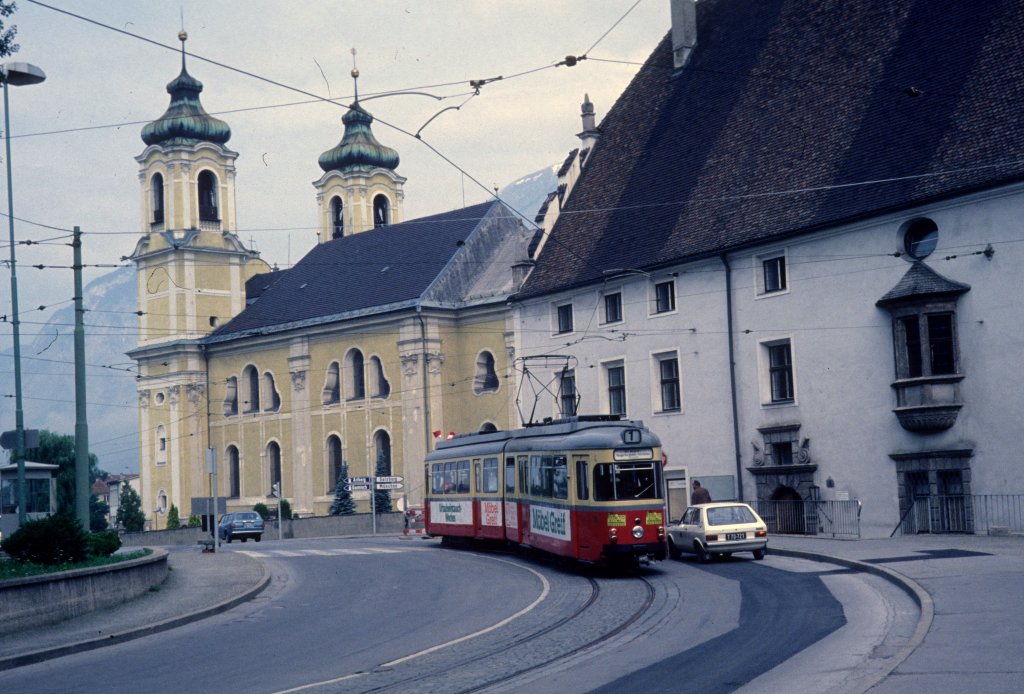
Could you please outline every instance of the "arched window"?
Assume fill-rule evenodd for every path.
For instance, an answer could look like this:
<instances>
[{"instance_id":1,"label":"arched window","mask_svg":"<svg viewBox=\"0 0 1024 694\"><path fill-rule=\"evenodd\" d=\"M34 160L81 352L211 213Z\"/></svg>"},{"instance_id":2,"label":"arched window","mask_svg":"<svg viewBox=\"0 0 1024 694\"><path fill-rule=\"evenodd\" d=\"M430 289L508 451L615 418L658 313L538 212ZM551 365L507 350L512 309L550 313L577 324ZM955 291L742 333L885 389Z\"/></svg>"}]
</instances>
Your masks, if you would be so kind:
<instances>
[{"instance_id":1,"label":"arched window","mask_svg":"<svg viewBox=\"0 0 1024 694\"><path fill-rule=\"evenodd\" d=\"M165 490L161 489L157 494L157 498L156 511L160 513L166 513L168 509L168 504L167 495Z\"/></svg>"},{"instance_id":2,"label":"arched window","mask_svg":"<svg viewBox=\"0 0 1024 694\"><path fill-rule=\"evenodd\" d=\"M260 411L260 399L259 390L260 382L259 373L255 366L251 365L247 365L243 370L242 375L242 387L243 413L254 413Z\"/></svg>"},{"instance_id":3,"label":"arched window","mask_svg":"<svg viewBox=\"0 0 1024 694\"><path fill-rule=\"evenodd\" d=\"M495 370L495 363L493 355L488 351L482 351L478 356L476 362L476 374L474 382L474 392L478 394L486 392L493 392L499 389L499 380Z\"/></svg>"},{"instance_id":4,"label":"arched window","mask_svg":"<svg viewBox=\"0 0 1024 694\"><path fill-rule=\"evenodd\" d=\"M219 221L217 187L217 179L213 172L207 170L203 170L198 177L199 215L200 220L205 221Z\"/></svg>"},{"instance_id":5,"label":"arched window","mask_svg":"<svg viewBox=\"0 0 1024 694\"><path fill-rule=\"evenodd\" d=\"M389 382L385 376L382 362L380 358L376 356L371 356L369 368L370 390L372 397L383 398L388 398L390 394L390 386Z\"/></svg>"},{"instance_id":6,"label":"arched window","mask_svg":"<svg viewBox=\"0 0 1024 694\"><path fill-rule=\"evenodd\" d=\"M153 219L151 220L155 224L162 224L164 221L164 181L161 173L155 173L151 179L151 202Z\"/></svg>"},{"instance_id":7,"label":"arched window","mask_svg":"<svg viewBox=\"0 0 1024 694\"><path fill-rule=\"evenodd\" d=\"M323 405L335 404L340 401L340 369L338 361L334 361L329 366L326 373L325 382L322 392L321 401Z\"/></svg>"},{"instance_id":8,"label":"arched window","mask_svg":"<svg viewBox=\"0 0 1024 694\"><path fill-rule=\"evenodd\" d=\"M227 481L228 495L231 499L240 497L240 460L238 448L232 445L227 448L226 454L227 462L228 479Z\"/></svg>"},{"instance_id":9,"label":"arched window","mask_svg":"<svg viewBox=\"0 0 1024 694\"><path fill-rule=\"evenodd\" d=\"M390 437L387 432L383 430L378 430L374 436L374 469L377 476L388 476L392 475L391 443Z\"/></svg>"},{"instance_id":10,"label":"arched window","mask_svg":"<svg viewBox=\"0 0 1024 694\"><path fill-rule=\"evenodd\" d=\"M341 198L337 196L331 199L330 206L330 212L332 227L332 239L341 238L344 234L344 205Z\"/></svg>"},{"instance_id":11,"label":"arched window","mask_svg":"<svg viewBox=\"0 0 1024 694\"><path fill-rule=\"evenodd\" d=\"M327 494L334 494L341 473L342 459L342 440L336 435L332 435L327 438L326 444L327 464Z\"/></svg>"},{"instance_id":12,"label":"arched window","mask_svg":"<svg viewBox=\"0 0 1024 694\"><path fill-rule=\"evenodd\" d=\"M390 224L390 204L388 198L382 194L377 194L373 200L373 212L374 228L378 228Z\"/></svg>"},{"instance_id":13,"label":"arched window","mask_svg":"<svg viewBox=\"0 0 1024 694\"><path fill-rule=\"evenodd\" d=\"M266 395L265 411L270 412L276 412L280 410L281 400L280 395L276 387L275 380L271 372L268 371L263 374L263 391Z\"/></svg>"},{"instance_id":14,"label":"arched window","mask_svg":"<svg viewBox=\"0 0 1024 694\"><path fill-rule=\"evenodd\" d=\"M482 424L479 430L479 433L490 433L498 431L496 425L490 422L486 422Z\"/></svg>"},{"instance_id":15,"label":"arched window","mask_svg":"<svg viewBox=\"0 0 1024 694\"><path fill-rule=\"evenodd\" d=\"M272 441L266 446L266 453L270 482L270 491L274 490L274 485L277 484L279 491L282 480L281 451L279 443Z\"/></svg>"},{"instance_id":16,"label":"arched window","mask_svg":"<svg viewBox=\"0 0 1024 694\"><path fill-rule=\"evenodd\" d=\"M162 465L166 463L167 459L167 445L166 430L163 424L159 424L156 429L156 461L158 465Z\"/></svg>"},{"instance_id":17,"label":"arched window","mask_svg":"<svg viewBox=\"0 0 1024 694\"><path fill-rule=\"evenodd\" d=\"M238 414L238 379L234 376L230 376L226 382L226 393L223 405L223 411L225 416L232 416Z\"/></svg>"},{"instance_id":18,"label":"arched window","mask_svg":"<svg viewBox=\"0 0 1024 694\"><path fill-rule=\"evenodd\" d=\"M365 383L364 360L362 352L357 349L351 349L346 356L346 369L348 373L348 377L346 381L346 400L360 400L365 398Z\"/></svg>"}]
</instances>

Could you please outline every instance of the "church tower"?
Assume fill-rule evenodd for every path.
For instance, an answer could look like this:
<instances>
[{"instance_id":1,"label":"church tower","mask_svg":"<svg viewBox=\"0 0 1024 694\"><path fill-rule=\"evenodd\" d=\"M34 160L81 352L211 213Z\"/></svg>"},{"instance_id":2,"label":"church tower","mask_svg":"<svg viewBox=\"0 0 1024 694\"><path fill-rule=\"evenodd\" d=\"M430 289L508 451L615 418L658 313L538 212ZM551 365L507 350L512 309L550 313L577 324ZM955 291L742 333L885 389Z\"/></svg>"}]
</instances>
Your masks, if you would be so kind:
<instances>
[{"instance_id":1,"label":"church tower","mask_svg":"<svg viewBox=\"0 0 1024 694\"><path fill-rule=\"evenodd\" d=\"M235 234L235 153L224 145L232 135L228 124L207 114L198 99L204 86L186 71L185 34L182 30L181 73L166 86L171 102L164 114L141 130L146 149L137 158L142 194L142 234L130 258L136 263L139 319L138 346L128 354L138 362L138 390L140 425L140 493L149 528L164 528L169 505L174 503L183 518L189 518L191 499L209 494L204 462L206 447L207 378L204 354L198 341L245 308L245 281L270 269L257 253L245 247Z\"/></svg>"},{"instance_id":2,"label":"church tower","mask_svg":"<svg viewBox=\"0 0 1024 694\"><path fill-rule=\"evenodd\" d=\"M355 99L342 119L345 129L341 142L319 156L319 164L325 173L313 184L316 189L319 212L318 238L321 243L345 236L403 221L404 179L395 173L399 160L397 152L377 141L371 130L372 116L359 104L357 87ZM353 68L351 75L356 83L359 75L358 69Z\"/></svg>"}]
</instances>

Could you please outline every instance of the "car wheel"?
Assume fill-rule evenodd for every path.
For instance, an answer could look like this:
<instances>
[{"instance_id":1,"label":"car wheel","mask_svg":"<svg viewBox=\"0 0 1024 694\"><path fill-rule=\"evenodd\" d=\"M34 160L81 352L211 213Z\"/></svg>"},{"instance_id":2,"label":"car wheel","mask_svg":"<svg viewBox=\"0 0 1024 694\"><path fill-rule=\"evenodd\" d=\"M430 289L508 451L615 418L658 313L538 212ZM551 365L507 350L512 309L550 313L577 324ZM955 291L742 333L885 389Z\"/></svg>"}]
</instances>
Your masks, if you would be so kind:
<instances>
[{"instance_id":1,"label":"car wheel","mask_svg":"<svg viewBox=\"0 0 1024 694\"><path fill-rule=\"evenodd\" d=\"M244 543L247 542L248 538L246 537L242 537L241 541Z\"/></svg>"},{"instance_id":2,"label":"car wheel","mask_svg":"<svg viewBox=\"0 0 1024 694\"><path fill-rule=\"evenodd\" d=\"M256 543L261 541L261 535L257 535L255 538Z\"/></svg>"},{"instance_id":3,"label":"car wheel","mask_svg":"<svg viewBox=\"0 0 1024 694\"><path fill-rule=\"evenodd\" d=\"M710 552L702 545L698 542L695 542L694 546L698 559L702 563L708 563L712 560L712 556Z\"/></svg>"},{"instance_id":4,"label":"car wheel","mask_svg":"<svg viewBox=\"0 0 1024 694\"><path fill-rule=\"evenodd\" d=\"M765 556L766 550L764 549L753 550L753 556L755 560L763 560Z\"/></svg>"},{"instance_id":5,"label":"car wheel","mask_svg":"<svg viewBox=\"0 0 1024 694\"><path fill-rule=\"evenodd\" d=\"M676 545L674 541L670 537L668 541L668 552L671 559L676 560L680 559L681 555L681 552Z\"/></svg>"},{"instance_id":6,"label":"car wheel","mask_svg":"<svg viewBox=\"0 0 1024 694\"><path fill-rule=\"evenodd\" d=\"M233 538L231 534L226 534L226 540L229 545L232 542Z\"/></svg>"}]
</instances>

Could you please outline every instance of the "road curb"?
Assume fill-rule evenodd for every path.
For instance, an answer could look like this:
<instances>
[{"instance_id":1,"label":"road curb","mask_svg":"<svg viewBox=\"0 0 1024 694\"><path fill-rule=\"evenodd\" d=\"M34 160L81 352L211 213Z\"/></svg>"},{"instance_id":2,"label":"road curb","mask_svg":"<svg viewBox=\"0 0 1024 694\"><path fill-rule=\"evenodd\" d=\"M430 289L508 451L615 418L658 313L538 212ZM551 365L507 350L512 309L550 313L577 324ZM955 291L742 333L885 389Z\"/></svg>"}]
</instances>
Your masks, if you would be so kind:
<instances>
[{"instance_id":1,"label":"road curb","mask_svg":"<svg viewBox=\"0 0 1024 694\"><path fill-rule=\"evenodd\" d=\"M919 605L920 615L916 627L907 644L895 654L884 660L880 670L858 681L853 688L847 691L857 694L863 694L886 678L920 646L931 627L934 617L934 601L921 585L907 576L888 568L856 560L810 551L770 547L769 552L775 555L831 563L878 576L894 584L908 594Z\"/></svg>"},{"instance_id":2,"label":"road curb","mask_svg":"<svg viewBox=\"0 0 1024 694\"><path fill-rule=\"evenodd\" d=\"M261 577L254 586L235 596L209 607L153 624L124 631L93 639L89 639L0 659L0 671L11 669L68 655L87 651L132 640L171 629L221 613L255 597L269 585L270 577L264 564L259 562Z\"/></svg>"}]
</instances>

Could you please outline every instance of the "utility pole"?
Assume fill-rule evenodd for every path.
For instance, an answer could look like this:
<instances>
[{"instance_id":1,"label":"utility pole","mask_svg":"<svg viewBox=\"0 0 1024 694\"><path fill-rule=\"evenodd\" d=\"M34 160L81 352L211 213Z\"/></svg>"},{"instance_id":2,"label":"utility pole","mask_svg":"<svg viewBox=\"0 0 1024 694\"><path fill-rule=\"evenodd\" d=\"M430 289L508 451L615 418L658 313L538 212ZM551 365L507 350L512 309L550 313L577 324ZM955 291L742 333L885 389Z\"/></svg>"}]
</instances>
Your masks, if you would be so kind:
<instances>
[{"instance_id":1,"label":"utility pole","mask_svg":"<svg viewBox=\"0 0 1024 694\"><path fill-rule=\"evenodd\" d=\"M86 531L90 530L90 503L91 489L89 483L89 449L86 398L83 289L82 274L81 232L79 227L75 225L72 244L73 252L74 300L75 317L74 330L74 357L76 412L75 435L75 479L76 483L75 502L76 516Z\"/></svg>"}]
</instances>

